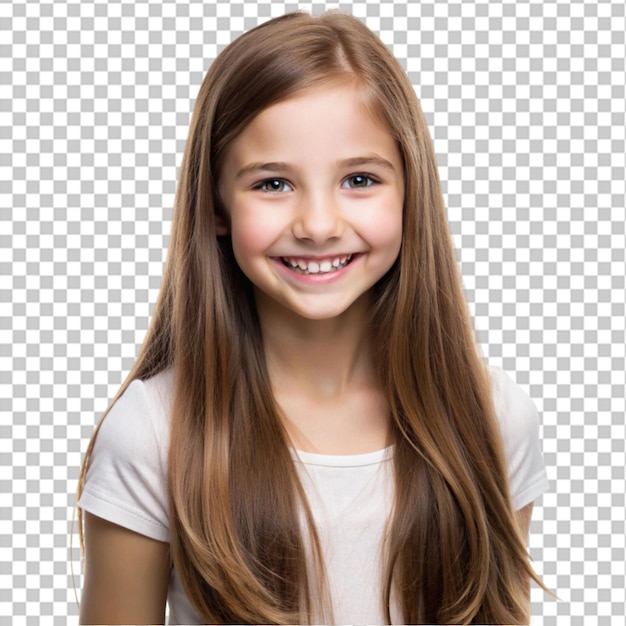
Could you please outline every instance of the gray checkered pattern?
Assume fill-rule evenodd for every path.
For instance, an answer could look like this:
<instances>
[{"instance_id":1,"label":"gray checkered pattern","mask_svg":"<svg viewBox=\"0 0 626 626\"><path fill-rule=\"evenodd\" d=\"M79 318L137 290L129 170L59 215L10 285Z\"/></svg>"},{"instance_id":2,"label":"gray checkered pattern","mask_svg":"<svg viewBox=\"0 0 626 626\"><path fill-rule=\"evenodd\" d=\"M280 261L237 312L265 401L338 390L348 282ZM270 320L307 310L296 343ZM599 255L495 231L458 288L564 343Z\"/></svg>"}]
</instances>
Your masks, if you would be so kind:
<instances>
[{"instance_id":1,"label":"gray checkered pattern","mask_svg":"<svg viewBox=\"0 0 626 626\"><path fill-rule=\"evenodd\" d=\"M158 289L168 238L175 183L195 93L212 59L236 35L266 19L301 7L315 13L338 7L356 14L381 36L405 66L419 94L433 134L450 217L469 300L486 357L509 372L532 395L542 414L543 447L552 489L536 506L529 547L537 569L560 602L532 589L534 624L555 624L560 615L579 625L622 623L625 610L625 222L625 3L615 1L400 2L355 0L344 4L219 1L3 1L0 5L0 255L0 499L0 624L77 623L74 587L80 587L80 565L72 514L79 465L94 424L131 366L146 329Z\"/></svg>"}]
</instances>

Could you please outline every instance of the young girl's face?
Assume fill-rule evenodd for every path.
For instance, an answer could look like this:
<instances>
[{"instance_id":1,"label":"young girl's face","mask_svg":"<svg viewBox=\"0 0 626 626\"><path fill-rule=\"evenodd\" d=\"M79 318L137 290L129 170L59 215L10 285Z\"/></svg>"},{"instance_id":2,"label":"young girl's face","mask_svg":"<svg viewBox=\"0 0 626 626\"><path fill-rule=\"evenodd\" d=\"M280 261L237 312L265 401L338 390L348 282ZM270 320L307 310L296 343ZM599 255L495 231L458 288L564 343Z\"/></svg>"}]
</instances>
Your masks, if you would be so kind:
<instances>
[{"instance_id":1,"label":"young girl's face","mask_svg":"<svg viewBox=\"0 0 626 626\"><path fill-rule=\"evenodd\" d=\"M255 287L257 306L289 311L305 318L321 320L340 316L360 301L395 262L401 245L404 184L402 159L396 143L388 128L364 107L357 87L331 85L311 89L263 110L228 147L220 176L220 194L226 213L225 219L218 218L218 234L231 234L236 261Z\"/></svg>"}]
</instances>

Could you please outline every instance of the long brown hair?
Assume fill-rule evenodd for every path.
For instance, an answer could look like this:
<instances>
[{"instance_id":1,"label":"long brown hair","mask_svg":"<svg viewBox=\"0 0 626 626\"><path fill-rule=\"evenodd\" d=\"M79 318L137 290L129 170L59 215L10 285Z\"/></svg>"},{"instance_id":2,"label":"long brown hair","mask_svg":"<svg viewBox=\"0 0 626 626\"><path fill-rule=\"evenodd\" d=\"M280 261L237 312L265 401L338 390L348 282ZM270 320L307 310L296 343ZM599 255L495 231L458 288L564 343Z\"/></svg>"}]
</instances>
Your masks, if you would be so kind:
<instances>
[{"instance_id":1,"label":"long brown hair","mask_svg":"<svg viewBox=\"0 0 626 626\"><path fill-rule=\"evenodd\" d=\"M299 12L266 22L238 38L219 55L208 71L197 98L177 189L170 247L160 294L143 348L117 399L132 379L146 379L172 366L175 371L175 395L172 409L169 460L171 555L190 601L201 618L212 623L303 623L333 614L324 591L324 570L315 527L290 454L287 437L271 389L250 285L234 261L229 237L216 237L215 216L222 212L217 191L220 168L228 145L260 111L307 88L333 80L356 79L368 101L396 138L406 169L402 248L395 264L375 288L375 302L371 315L379 376L391 408L394 449L395 496L385 546L382 600L389 623L391 597L396 598L405 623L519 623L528 621L528 577L538 580L530 565L510 499L504 455L491 397L490 378L476 347L448 227L432 143L418 100L404 70L382 42L357 19L336 11L315 18ZM81 492L95 434L84 461L79 488Z\"/></svg>"}]
</instances>

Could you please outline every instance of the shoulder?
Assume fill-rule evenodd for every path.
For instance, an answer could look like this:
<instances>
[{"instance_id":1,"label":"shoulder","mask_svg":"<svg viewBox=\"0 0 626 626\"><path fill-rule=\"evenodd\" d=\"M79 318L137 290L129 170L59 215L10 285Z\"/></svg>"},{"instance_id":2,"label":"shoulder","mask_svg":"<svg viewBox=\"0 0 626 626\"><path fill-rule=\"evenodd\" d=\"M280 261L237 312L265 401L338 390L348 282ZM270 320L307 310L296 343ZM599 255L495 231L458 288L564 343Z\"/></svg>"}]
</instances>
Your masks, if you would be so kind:
<instances>
[{"instance_id":1,"label":"shoulder","mask_svg":"<svg viewBox=\"0 0 626 626\"><path fill-rule=\"evenodd\" d=\"M147 380L133 379L126 389L111 407L101 426L98 438L105 433L109 436L123 435L123 439L129 441L134 434L146 435L164 433L168 431L173 394L173 370L166 370Z\"/></svg>"},{"instance_id":2,"label":"shoulder","mask_svg":"<svg viewBox=\"0 0 626 626\"><path fill-rule=\"evenodd\" d=\"M166 461L169 436L170 415L173 395L173 374L169 369L149 379L143 380L136 379L131 382L121 396L114 402L102 423L96 438L95 450L105 454L113 453L118 461L133 464L139 460L163 466Z\"/></svg>"},{"instance_id":3,"label":"shoulder","mask_svg":"<svg viewBox=\"0 0 626 626\"><path fill-rule=\"evenodd\" d=\"M500 430L507 463L510 488L514 508L518 510L533 501L548 489L548 482L540 442L540 418L536 405L530 397L509 375L499 368L490 366L489 371L491 376L494 407Z\"/></svg>"},{"instance_id":4,"label":"shoulder","mask_svg":"<svg viewBox=\"0 0 626 626\"><path fill-rule=\"evenodd\" d=\"M113 404L104 418L96 436L86 475L84 489L78 506L106 520L156 539L166 541L168 537L169 511L167 492L167 463L169 444L169 428L173 391L173 373L168 370L146 380L133 380L118 399Z\"/></svg>"},{"instance_id":5,"label":"shoulder","mask_svg":"<svg viewBox=\"0 0 626 626\"><path fill-rule=\"evenodd\" d=\"M508 374L498 367L489 366L492 385L492 392L495 411L504 437L509 436L517 438L522 437L538 437L539 427L539 415L535 404L528 394L518 385L514 381Z\"/></svg>"}]
</instances>

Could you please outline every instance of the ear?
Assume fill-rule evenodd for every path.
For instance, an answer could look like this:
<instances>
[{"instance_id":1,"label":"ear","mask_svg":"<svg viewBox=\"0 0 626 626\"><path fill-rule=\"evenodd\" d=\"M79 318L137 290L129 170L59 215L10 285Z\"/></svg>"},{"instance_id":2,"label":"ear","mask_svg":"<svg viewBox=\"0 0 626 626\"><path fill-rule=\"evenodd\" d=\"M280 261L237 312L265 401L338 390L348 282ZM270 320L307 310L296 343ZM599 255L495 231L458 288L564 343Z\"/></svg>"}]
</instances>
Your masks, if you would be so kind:
<instances>
[{"instance_id":1,"label":"ear","mask_svg":"<svg viewBox=\"0 0 626 626\"><path fill-rule=\"evenodd\" d=\"M215 221L215 228L217 236L224 236L230 234L230 226L227 220L224 216L220 214L216 214L214 219Z\"/></svg>"}]
</instances>

